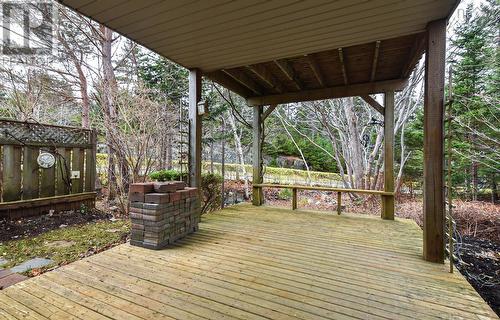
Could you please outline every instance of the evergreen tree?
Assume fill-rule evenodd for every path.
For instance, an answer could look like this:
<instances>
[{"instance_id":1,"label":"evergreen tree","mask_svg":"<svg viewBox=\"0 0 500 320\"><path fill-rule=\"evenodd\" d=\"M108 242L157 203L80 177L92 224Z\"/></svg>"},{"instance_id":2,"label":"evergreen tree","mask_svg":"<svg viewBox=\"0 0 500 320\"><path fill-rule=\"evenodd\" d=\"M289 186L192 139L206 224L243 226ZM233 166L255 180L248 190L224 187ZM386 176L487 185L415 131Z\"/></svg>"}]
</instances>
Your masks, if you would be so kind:
<instances>
[{"instance_id":1,"label":"evergreen tree","mask_svg":"<svg viewBox=\"0 0 500 320\"><path fill-rule=\"evenodd\" d=\"M466 10L465 21L455 29L456 36L452 41L452 49L453 55L450 60L453 70L453 108L454 120L452 124L454 156L453 168L455 179L464 184L466 191L470 192L472 200L477 200L478 190L490 184L493 190L496 183L496 175L500 169L500 160L498 150L500 140L498 126L498 120L500 116L498 105L498 33L499 29L498 6L494 0L482 5L476 13L473 6L469 5Z\"/></svg>"}]
</instances>

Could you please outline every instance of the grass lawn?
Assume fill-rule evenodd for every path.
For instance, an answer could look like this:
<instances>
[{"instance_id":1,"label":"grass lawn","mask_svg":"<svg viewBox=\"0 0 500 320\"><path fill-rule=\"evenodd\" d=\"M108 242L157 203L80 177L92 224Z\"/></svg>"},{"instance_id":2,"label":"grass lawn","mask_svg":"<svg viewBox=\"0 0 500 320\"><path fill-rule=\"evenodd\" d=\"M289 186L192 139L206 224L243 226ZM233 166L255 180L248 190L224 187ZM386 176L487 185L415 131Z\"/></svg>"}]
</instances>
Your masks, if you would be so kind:
<instances>
[{"instance_id":1,"label":"grass lawn","mask_svg":"<svg viewBox=\"0 0 500 320\"><path fill-rule=\"evenodd\" d=\"M57 265L63 265L104 250L116 244L124 243L130 230L130 224L128 220L120 220L116 221L105 221L93 222L82 225L76 225L49 231L34 237L8 241L0 244L0 257L6 259L10 262L2 267L9 268L35 257L54 259L54 264L47 266L40 270L33 270L26 272L26 275L36 275Z\"/></svg>"}]
</instances>

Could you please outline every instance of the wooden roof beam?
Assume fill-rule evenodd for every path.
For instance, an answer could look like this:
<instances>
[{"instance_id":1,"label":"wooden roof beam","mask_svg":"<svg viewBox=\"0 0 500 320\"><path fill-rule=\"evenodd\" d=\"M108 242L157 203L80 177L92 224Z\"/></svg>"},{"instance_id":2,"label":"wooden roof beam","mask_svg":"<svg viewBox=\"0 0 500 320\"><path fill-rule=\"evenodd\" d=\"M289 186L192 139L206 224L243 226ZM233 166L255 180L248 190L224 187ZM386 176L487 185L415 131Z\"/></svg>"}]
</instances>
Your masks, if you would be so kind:
<instances>
[{"instance_id":1,"label":"wooden roof beam","mask_svg":"<svg viewBox=\"0 0 500 320\"><path fill-rule=\"evenodd\" d=\"M244 72L240 72L233 70L231 71L223 69L221 71L245 87L249 89L254 93L257 95L262 95L262 91L254 81L243 73Z\"/></svg>"},{"instance_id":2,"label":"wooden roof beam","mask_svg":"<svg viewBox=\"0 0 500 320\"><path fill-rule=\"evenodd\" d=\"M314 74L314 75L321 87L325 87L325 82L320 69L317 63L314 58L310 55L305 55L306 59L312 70Z\"/></svg>"},{"instance_id":3,"label":"wooden roof beam","mask_svg":"<svg viewBox=\"0 0 500 320\"><path fill-rule=\"evenodd\" d=\"M297 77L293 69L290 65L288 61L284 60L273 60L276 65L290 81L292 81L298 90L302 90L303 86L301 82Z\"/></svg>"},{"instance_id":4,"label":"wooden roof beam","mask_svg":"<svg viewBox=\"0 0 500 320\"><path fill-rule=\"evenodd\" d=\"M214 81L228 89L238 94L243 97L248 97L254 95L253 91L249 90L246 86L241 85L240 83L236 81L225 73L221 71L217 71L209 73L203 75L213 81Z\"/></svg>"},{"instance_id":5,"label":"wooden roof beam","mask_svg":"<svg viewBox=\"0 0 500 320\"><path fill-rule=\"evenodd\" d=\"M284 91L282 87L276 80L269 70L263 66L261 65L250 65L245 67L261 80L270 88L279 93L281 93Z\"/></svg>"},{"instance_id":6,"label":"wooden roof beam","mask_svg":"<svg viewBox=\"0 0 500 320\"><path fill-rule=\"evenodd\" d=\"M381 41L376 41L375 44L374 57L373 57L371 73L370 80L372 83L375 79L377 66L378 61L379 51Z\"/></svg>"},{"instance_id":7,"label":"wooden roof beam","mask_svg":"<svg viewBox=\"0 0 500 320\"><path fill-rule=\"evenodd\" d=\"M279 94L262 96L256 96L247 98L247 104L251 106L260 105L268 105L307 101L329 99L356 96L360 96L379 93L392 90L399 91L406 87L407 79L395 79L397 80L377 81L366 83L331 87L309 90Z\"/></svg>"},{"instance_id":8,"label":"wooden roof beam","mask_svg":"<svg viewBox=\"0 0 500 320\"><path fill-rule=\"evenodd\" d=\"M345 65L344 61L344 57L343 50L342 48L338 48L338 52L341 65L342 74L343 76L345 86L349 84Z\"/></svg>"},{"instance_id":9,"label":"wooden roof beam","mask_svg":"<svg viewBox=\"0 0 500 320\"><path fill-rule=\"evenodd\" d=\"M381 105L373 98L369 95L361 95L361 98L378 112L382 115L384 116L385 112L384 107Z\"/></svg>"},{"instance_id":10,"label":"wooden roof beam","mask_svg":"<svg viewBox=\"0 0 500 320\"><path fill-rule=\"evenodd\" d=\"M276 109L277 105L278 104L272 104L274 105L270 105L265 111L262 116L262 121L263 121Z\"/></svg>"},{"instance_id":11,"label":"wooden roof beam","mask_svg":"<svg viewBox=\"0 0 500 320\"><path fill-rule=\"evenodd\" d=\"M407 62L402 70L401 77L402 78L408 78L413 70L418 61L422 55L424 50L426 37L425 33L422 33L417 35L414 43L411 49L408 57Z\"/></svg>"}]
</instances>

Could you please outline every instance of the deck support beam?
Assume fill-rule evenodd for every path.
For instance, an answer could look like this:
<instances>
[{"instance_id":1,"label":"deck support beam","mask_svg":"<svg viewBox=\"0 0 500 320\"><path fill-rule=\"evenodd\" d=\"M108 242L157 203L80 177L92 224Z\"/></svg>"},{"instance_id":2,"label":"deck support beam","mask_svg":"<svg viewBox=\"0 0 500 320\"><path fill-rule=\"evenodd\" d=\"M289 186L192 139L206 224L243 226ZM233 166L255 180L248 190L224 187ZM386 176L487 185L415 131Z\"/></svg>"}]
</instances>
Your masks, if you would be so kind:
<instances>
[{"instance_id":1,"label":"deck support beam","mask_svg":"<svg viewBox=\"0 0 500 320\"><path fill-rule=\"evenodd\" d=\"M198 113L197 106L198 102L201 101L201 92L202 88L201 86L202 78L201 71L197 69L193 69L189 71L189 185L192 187L201 187L201 165L202 155L201 150L202 146L201 142L202 134L202 128L201 117Z\"/></svg>"},{"instance_id":2,"label":"deck support beam","mask_svg":"<svg viewBox=\"0 0 500 320\"><path fill-rule=\"evenodd\" d=\"M439 20L428 23L427 30L425 73L424 115L424 183L423 190L424 194L423 213L424 226L423 231L424 240L423 247L423 256L425 260L438 263L444 263L444 223L445 219L444 202L444 147L444 82L446 39L446 20Z\"/></svg>"},{"instance_id":3,"label":"deck support beam","mask_svg":"<svg viewBox=\"0 0 500 320\"><path fill-rule=\"evenodd\" d=\"M281 104L317 100L340 98L354 96L358 96L382 93L388 91L398 91L403 89L407 83L407 79L396 79L398 80L377 81L368 83L345 85L316 89L311 89L294 92L262 96L247 97L247 104L251 106L264 105Z\"/></svg>"},{"instance_id":4,"label":"deck support beam","mask_svg":"<svg viewBox=\"0 0 500 320\"><path fill-rule=\"evenodd\" d=\"M263 167L262 148L264 124L263 119L263 105L253 107L253 175L253 186L252 201L253 205L258 206L262 205L264 202L263 191L261 187L256 187L255 184L263 184Z\"/></svg>"},{"instance_id":5,"label":"deck support beam","mask_svg":"<svg viewBox=\"0 0 500 320\"><path fill-rule=\"evenodd\" d=\"M384 107L379 104L376 100L369 95L362 95L361 98L378 112L383 116L385 115Z\"/></svg>"},{"instance_id":6,"label":"deck support beam","mask_svg":"<svg viewBox=\"0 0 500 320\"><path fill-rule=\"evenodd\" d=\"M394 103L394 91L387 91L384 95L384 191L389 192L394 192ZM387 220L394 220L394 195L382 196L381 217Z\"/></svg>"}]
</instances>

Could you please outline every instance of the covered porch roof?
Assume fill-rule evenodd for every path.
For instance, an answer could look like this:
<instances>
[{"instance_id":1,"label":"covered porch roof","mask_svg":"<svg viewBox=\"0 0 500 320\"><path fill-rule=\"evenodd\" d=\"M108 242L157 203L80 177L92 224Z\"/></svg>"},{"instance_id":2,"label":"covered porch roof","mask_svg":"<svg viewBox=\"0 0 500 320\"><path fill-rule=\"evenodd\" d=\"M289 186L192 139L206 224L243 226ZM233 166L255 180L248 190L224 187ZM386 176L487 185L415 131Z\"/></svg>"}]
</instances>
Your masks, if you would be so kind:
<instances>
[{"instance_id":1,"label":"covered porch roof","mask_svg":"<svg viewBox=\"0 0 500 320\"><path fill-rule=\"evenodd\" d=\"M446 37L446 22L459 1L455 0L277 0L273 1L257 0L233 1L229 0L187 1L58 0L62 3L189 69L189 116L190 120L189 165L189 184L195 188L201 185L202 135L201 115L197 107L201 99L201 75L205 76L246 98L249 105L253 105L253 201L256 206L263 203L262 187L257 187L263 180L262 148L264 121L277 104L353 96L360 96L384 116L384 191L393 193L394 189L394 91L403 89L412 70L424 51L426 56L424 107L424 259L442 263L445 257L444 240L444 181L443 177L444 105L444 80ZM382 219L394 219L394 195L382 198ZM368 95L384 92L384 107ZM264 113L263 105L270 105Z\"/></svg>"},{"instance_id":2,"label":"covered porch roof","mask_svg":"<svg viewBox=\"0 0 500 320\"><path fill-rule=\"evenodd\" d=\"M349 0L267 1L259 0L239 1L223 0L201 1L134 1L59 0L65 5L105 25L119 33L189 69L198 69L208 78L246 98L250 105L261 105L361 95L402 89L408 76L424 51L426 26L429 22L448 17L458 2L454 0L431 1L427 0Z\"/></svg>"}]
</instances>

